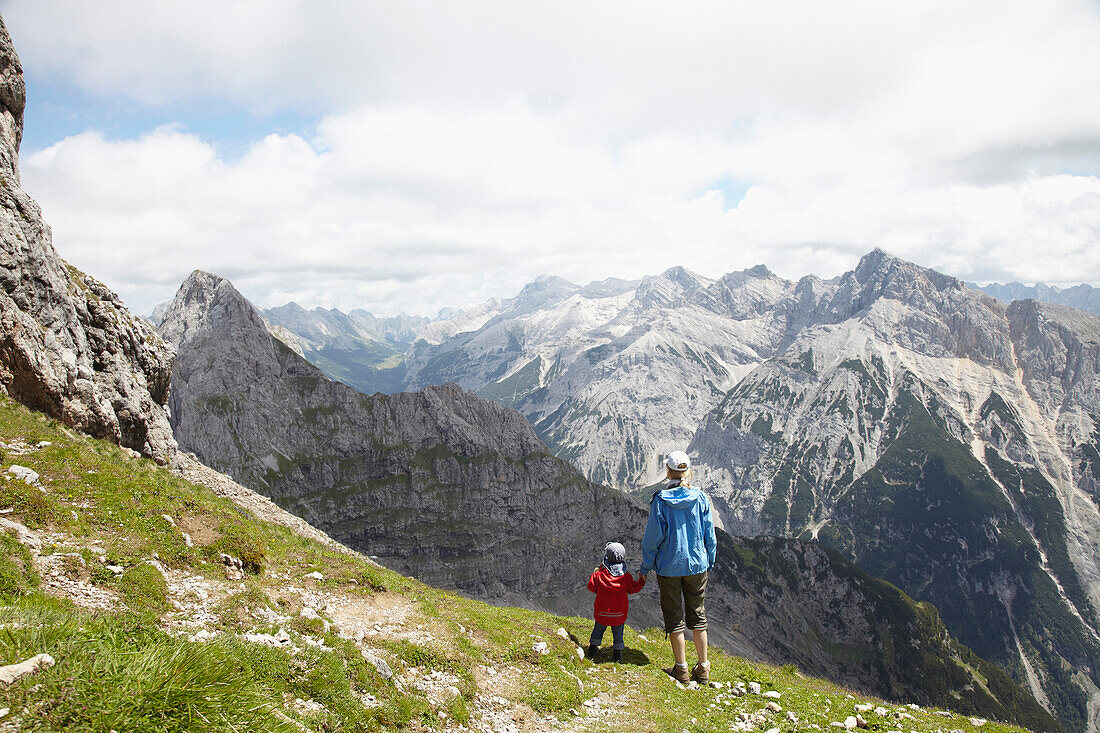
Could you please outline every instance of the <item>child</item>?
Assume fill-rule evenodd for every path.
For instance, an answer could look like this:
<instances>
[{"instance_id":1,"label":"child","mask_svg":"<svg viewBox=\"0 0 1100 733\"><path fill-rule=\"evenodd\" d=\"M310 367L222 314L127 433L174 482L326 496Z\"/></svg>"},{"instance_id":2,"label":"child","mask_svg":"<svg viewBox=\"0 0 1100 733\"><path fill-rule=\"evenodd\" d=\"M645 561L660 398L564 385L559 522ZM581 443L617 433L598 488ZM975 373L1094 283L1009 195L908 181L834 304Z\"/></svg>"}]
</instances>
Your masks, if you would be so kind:
<instances>
[{"instance_id":1,"label":"child","mask_svg":"<svg viewBox=\"0 0 1100 733\"><path fill-rule=\"evenodd\" d=\"M628 594L638 593L645 584L645 577L634 580L633 576L624 570L625 556L625 549L621 543L611 542L605 546L605 553L602 565L596 568L591 575L588 582L588 589L596 594L594 605L594 618L595 622L587 653L589 657L594 657L598 653L606 628L610 625L613 635L613 661L621 662L624 648L623 634L629 603Z\"/></svg>"}]
</instances>

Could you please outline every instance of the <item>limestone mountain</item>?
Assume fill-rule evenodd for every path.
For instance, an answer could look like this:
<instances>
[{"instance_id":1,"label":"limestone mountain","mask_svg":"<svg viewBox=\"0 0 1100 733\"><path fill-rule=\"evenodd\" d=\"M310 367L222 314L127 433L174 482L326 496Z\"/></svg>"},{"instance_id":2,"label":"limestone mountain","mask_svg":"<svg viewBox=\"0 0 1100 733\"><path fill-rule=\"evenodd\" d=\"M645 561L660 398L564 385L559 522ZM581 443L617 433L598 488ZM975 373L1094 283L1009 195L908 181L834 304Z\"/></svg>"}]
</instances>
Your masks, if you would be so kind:
<instances>
[{"instance_id":1,"label":"limestone mountain","mask_svg":"<svg viewBox=\"0 0 1100 733\"><path fill-rule=\"evenodd\" d=\"M175 447L164 409L169 384L171 351L147 324L132 316L114 293L97 281L64 262L53 248L50 229L43 220L39 207L20 187L18 152L22 136L25 93L22 68L7 31L0 20L0 386L11 396L76 428L166 462Z\"/></svg>"},{"instance_id":2,"label":"limestone mountain","mask_svg":"<svg viewBox=\"0 0 1100 733\"><path fill-rule=\"evenodd\" d=\"M582 584L608 538L623 539L635 561L647 510L625 494L589 483L574 467L549 454L522 415L449 384L414 393L367 396L328 378L268 332L258 312L224 279L197 271L184 282L160 325L163 336L178 347L171 388L171 419L181 446L342 541L422 580L484 598L583 614L592 602ZM755 658L797 663L801 668L895 699L938 700L949 706L1023 720L1044 729L1057 725L1014 682L950 638L931 605L914 603L892 586L867 576L835 554L810 543L782 539L734 540L723 533L708 599L712 637L729 649ZM632 617L638 625L657 622L653 593L632 604Z\"/></svg>"},{"instance_id":3,"label":"limestone mountain","mask_svg":"<svg viewBox=\"0 0 1100 733\"><path fill-rule=\"evenodd\" d=\"M973 649L1007 668L1072 729L1096 729L1100 652L1098 629L1100 514L1097 489L1100 419L1100 317L1061 306L1019 300L1007 306L942 274L875 252L838 280L811 283L799 301L807 325L777 354L746 375L705 420L690 444L727 526L743 531L814 538L837 549L867 571L938 607L948 628Z\"/></svg>"},{"instance_id":4,"label":"limestone mountain","mask_svg":"<svg viewBox=\"0 0 1100 733\"><path fill-rule=\"evenodd\" d=\"M778 348L788 329L786 309L794 287L761 267L711 281L677 267L659 275L638 281L608 280L579 287L560 279L543 278L532 283L477 330L458 334L438 344L416 341L407 358L407 386L418 387L449 380L522 411L554 453L574 463L589 479L621 488L656 481L661 454L688 443L702 419L745 373Z\"/></svg>"}]
</instances>

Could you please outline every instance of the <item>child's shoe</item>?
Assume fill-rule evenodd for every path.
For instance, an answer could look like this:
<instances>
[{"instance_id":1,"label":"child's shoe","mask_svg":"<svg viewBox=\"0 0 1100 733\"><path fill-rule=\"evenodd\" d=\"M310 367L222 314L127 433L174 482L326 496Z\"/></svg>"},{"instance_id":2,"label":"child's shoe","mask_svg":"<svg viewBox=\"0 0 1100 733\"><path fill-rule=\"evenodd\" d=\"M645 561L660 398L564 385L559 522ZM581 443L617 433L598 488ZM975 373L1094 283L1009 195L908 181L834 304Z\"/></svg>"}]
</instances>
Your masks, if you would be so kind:
<instances>
[{"instance_id":1,"label":"child's shoe","mask_svg":"<svg viewBox=\"0 0 1100 733\"><path fill-rule=\"evenodd\" d=\"M613 649L613 661L617 663L622 661L623 657L623 649Z\"/></svg>"},{"instance_id":2,"label":"child's shoe","mask_svg":"<svg viewBox=\"0 0 1100 733\"><path fill-rule=\"evenodd\" d=\"M589 658L595 658L599 652L600 647L594 644L590 644L585 655Z\"/></svg>"}]
</instances>

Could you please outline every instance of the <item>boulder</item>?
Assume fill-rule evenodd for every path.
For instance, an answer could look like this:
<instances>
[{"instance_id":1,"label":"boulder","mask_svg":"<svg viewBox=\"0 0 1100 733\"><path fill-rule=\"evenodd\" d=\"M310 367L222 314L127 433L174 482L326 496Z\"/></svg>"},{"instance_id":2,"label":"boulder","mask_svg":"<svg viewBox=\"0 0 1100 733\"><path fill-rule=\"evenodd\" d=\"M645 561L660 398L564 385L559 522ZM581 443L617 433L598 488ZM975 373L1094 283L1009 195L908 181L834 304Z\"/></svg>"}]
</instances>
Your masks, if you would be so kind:
<instances>
[{"instance_id":1,"label":"boulder","mask_svg":"<svg viewBox=\"0 0 1100 733\"><path fill-rule=\"evenodd\" d=\"M0 684L9 685L23 678L54 665L55 661L53 657L48 654L42 653L18 663L0 667Z\"/></svg>"}]
</instances>

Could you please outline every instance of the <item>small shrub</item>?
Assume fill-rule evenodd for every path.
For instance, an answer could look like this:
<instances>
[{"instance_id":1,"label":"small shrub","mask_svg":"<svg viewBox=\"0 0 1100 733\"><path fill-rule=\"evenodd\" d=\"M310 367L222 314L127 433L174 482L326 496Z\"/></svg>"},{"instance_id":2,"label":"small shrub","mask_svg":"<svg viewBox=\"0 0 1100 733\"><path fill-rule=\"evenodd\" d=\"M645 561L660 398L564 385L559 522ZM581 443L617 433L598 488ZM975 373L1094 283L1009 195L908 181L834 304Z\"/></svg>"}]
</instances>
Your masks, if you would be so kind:
<instances>
[{"instance_id":1,"label":"small shrub","mask_svg":"<svg viewBox=\"0 0 1100 733\"><path fill-rule=\"evenodd\" d=\"M157 613L162 612L167 606L167 584L161 572L150 564L142 562L135 565L127 570L118 580L118 589L130 608L136 610Z\"/></svg>"},{"instance_id":2,"label":"small shrub","mask_svg":"<svg viewBox=\"0 0 1100 733\"><path fill-rule=\"evenodd\" d=\"M27 484L20 480L0 481L0 506L13 509L14 513L22 518L27 526L34 528L39 528L46 525L57 516L56 507L46 494L38 488Z\"/></svg>"},{"instance_id":3,"label":"small shrub","mask_svg":"<svg viewBox=\"0 0 1100 733\"><path fill-rule=\"evenodd\" d=\"M252 611L270 607L270 600L266 593L254 587L249 587L243 591L232 594L223 599L214 610L219 619L219 625L223 628L237 630L244 630L251 625L252 617Z\"/></svg>"},{"instance_id":4,"label":"small shrub","mask_svg":"<svg viewBox=\"0 0 1100 733\"><path fill-rule=\"evenodd\" d=\"M24 595L38 587L39 578L33 567L31 556L28 550L6 531L0 531L0 599L8 600Z\"/></svg>"},{"instance_id":5,"label":"small shrub","mask_svg":"<svg viewBox=\"0 0 1100 733\"><path fill-rule=\"evenodd\" d=\"M215 553L219 552L235 556L241 560L245 571L255 574L261 572L266 555L266 547L263 541L257 535L241 524L226 522L219 526L220 538L211 546Z\"/></svg>"}]
</instances>

